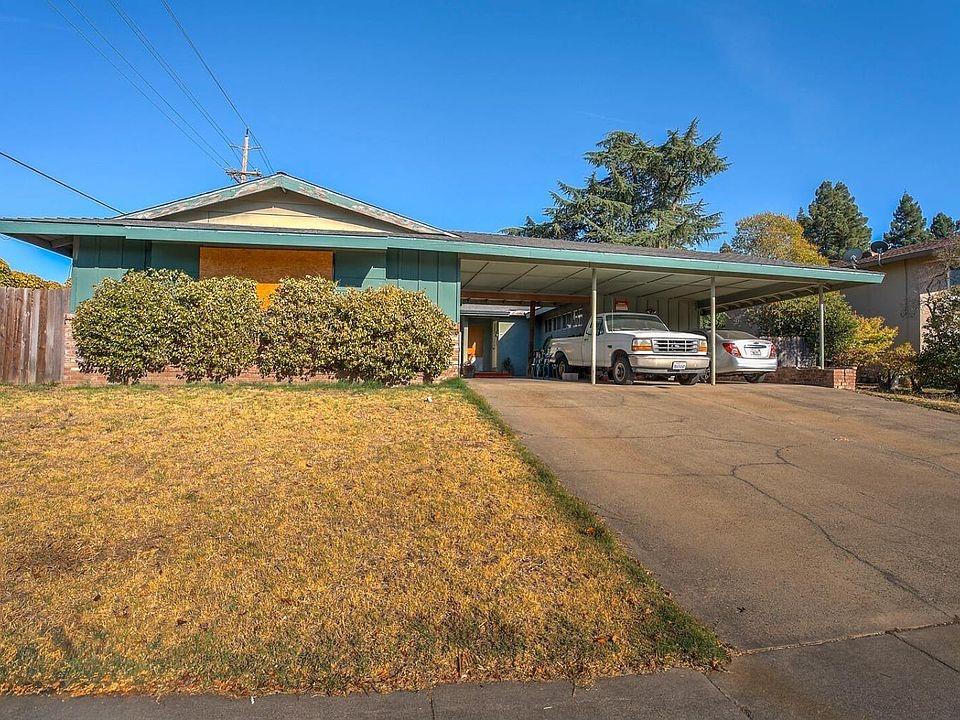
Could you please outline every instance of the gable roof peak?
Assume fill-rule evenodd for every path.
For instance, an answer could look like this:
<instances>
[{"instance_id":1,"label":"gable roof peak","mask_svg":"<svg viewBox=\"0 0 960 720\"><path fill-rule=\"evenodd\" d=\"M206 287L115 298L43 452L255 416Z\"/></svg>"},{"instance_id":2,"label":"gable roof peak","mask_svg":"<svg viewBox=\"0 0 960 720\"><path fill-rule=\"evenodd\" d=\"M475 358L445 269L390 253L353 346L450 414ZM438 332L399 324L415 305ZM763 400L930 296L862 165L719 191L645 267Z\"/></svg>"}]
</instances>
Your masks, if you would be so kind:
<instances>
[{"instance_id":1,"label":"gable roof peak","mask_svg":"<svg viewBox=\"0 0 960 720\"><path fill-rule=\"evenodd\" d=\"M117 219L159 220L186 211L193 210L277 188L303 196L391 224L408 231L425 234L437 234L451 236L448 232L421 222L288 174L282 171L276 171L270 175L227 186L141 210L117 215Z\"/></svg>"}]
</instances>

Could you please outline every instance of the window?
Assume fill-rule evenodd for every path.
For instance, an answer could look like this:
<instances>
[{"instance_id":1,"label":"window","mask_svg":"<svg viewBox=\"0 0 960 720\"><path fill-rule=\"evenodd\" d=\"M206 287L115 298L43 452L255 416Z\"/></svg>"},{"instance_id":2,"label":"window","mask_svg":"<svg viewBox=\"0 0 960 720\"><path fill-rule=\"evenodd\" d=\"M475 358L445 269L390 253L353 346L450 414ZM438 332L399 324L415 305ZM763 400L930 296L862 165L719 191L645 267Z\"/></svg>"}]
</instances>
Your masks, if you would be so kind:
<instances>
[{"instance_id":1,"label":"window","mask_svg":"<svg viewBox=\"0 0 960 720\"><path fill-rule=\"evenodd\" d=\"M611 331L616 331L669 330L664 324L656 315L625 314L619 313L611 316L609 323Z\"/></svg>"}]
</instances>

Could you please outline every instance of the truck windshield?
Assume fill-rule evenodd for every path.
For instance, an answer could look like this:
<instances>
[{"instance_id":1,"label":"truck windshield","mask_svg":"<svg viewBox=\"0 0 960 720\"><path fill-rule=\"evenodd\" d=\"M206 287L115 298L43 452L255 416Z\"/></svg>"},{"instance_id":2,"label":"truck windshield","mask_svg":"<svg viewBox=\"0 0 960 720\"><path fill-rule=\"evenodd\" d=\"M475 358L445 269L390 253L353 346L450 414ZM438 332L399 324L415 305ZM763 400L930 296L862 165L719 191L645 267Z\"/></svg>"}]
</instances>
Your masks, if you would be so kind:
<instances>
[{"instance_id":1,"label":"truck windshield","mask_svg":"<svg viewBox=\"0 0 960 720\"><path fill-rule=\"evenodd\" d=\"M643 314L611 314L607 320L607 329L611 331L633 331L654 330L659 331L668 329L664 323L655 315Z\"/></svg>"}]
</instances>

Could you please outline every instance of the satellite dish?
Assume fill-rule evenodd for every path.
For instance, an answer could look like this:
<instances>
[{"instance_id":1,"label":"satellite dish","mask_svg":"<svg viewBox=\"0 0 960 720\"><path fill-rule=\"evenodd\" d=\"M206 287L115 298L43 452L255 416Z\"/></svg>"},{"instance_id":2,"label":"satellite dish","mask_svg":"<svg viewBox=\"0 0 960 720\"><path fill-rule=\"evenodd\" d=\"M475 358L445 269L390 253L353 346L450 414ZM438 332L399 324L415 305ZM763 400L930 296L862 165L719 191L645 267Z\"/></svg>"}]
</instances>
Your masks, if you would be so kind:
<instances>
[{"instance_id":1,"label":"satellite dish","mask_svg":"<svg viewBox=\"0 0 960 720\"><path fill-rule=\"evenodd\" d=\"M883 240L877 240L871 243L870 248L874 253L881 254L886 253L889 249L889 244Z\"/></svg>"},{"instance_id":2,"label":"satellite dish","mask_svg":"<svg viewBox=\"0 0 960 720\"><path fill-rule=\"evenodd\" d=\"M860 250L856 248L850 248L843 253L842 259L846 262L854 263L862 258L864 253Z\"/></svg>"}]
</instances>

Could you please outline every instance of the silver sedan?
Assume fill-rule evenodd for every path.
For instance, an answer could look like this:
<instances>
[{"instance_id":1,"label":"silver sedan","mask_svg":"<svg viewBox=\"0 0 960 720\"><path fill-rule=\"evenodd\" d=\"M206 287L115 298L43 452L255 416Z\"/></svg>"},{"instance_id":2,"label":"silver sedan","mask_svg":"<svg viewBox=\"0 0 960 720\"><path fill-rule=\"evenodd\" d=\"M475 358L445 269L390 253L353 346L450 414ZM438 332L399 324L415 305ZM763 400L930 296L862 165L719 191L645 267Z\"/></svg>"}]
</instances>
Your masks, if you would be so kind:
<instances>
[{"instance_id":1,"label":"silver sedan","mask_svg":"<svg viewBox=\"0 0 960 720\"><path fill-rule=\"evenodd\" d=\"M761 382L766 374L776 371L778 366L777 349L772 342L758 338L746 332L733 330L717 330L717 352L716 371L718 375L740 374L751 383Z\"/></svg>"}]
</instances>

